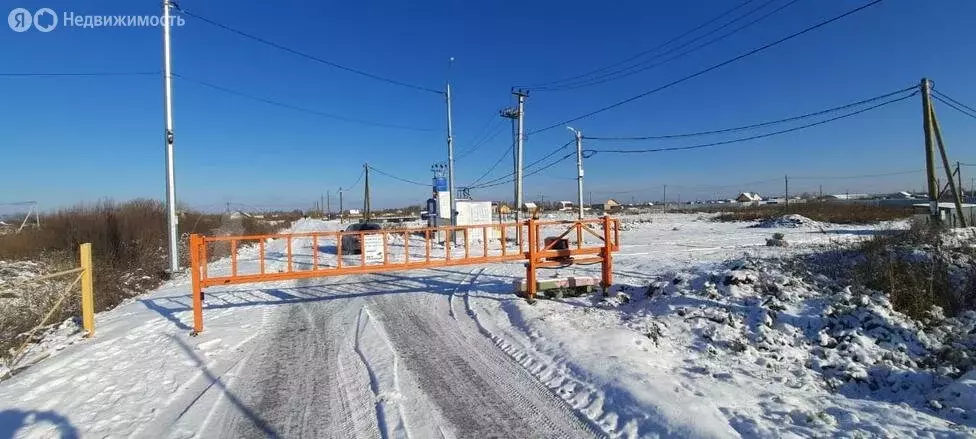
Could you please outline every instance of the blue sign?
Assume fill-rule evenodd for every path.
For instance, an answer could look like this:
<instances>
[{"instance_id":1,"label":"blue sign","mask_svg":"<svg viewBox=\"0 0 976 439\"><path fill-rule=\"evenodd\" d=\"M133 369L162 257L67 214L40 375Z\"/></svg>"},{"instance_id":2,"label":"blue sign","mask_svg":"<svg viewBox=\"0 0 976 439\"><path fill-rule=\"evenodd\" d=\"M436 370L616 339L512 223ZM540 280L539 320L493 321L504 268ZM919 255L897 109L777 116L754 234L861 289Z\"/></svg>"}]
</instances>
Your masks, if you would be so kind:
<instances>
[{"instance_id":1,"label":"blue sign","mask_svg":"<svg viewBox=\"0 0 976 439\"><path fill-rule=\"evenodd\" d=\"M444 192L448 190L447 178L443 177L433 177L433 185L434 191L439 192Z\"/></svg>"}]
</instances>

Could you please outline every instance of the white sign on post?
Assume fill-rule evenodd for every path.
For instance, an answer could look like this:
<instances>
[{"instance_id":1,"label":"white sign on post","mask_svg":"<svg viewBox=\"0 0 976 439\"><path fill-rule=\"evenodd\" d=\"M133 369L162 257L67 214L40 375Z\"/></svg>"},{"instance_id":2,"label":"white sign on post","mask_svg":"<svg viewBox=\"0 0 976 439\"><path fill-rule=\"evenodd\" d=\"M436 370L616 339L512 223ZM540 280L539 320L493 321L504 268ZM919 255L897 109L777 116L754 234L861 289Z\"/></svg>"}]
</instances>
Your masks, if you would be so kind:
<instances>
[{"instance_id":1,"label":"white sign on post","mask_svg":"<svg viewBox=\"0 0 976 439\"><path fill-rule=\"evenodd\" d=\"M381 234L368 234L363 237L362 251L364 255L366 264L377 263L383 263L385 254L384 252L383 237Z\"/></svg>"}]
</instances>

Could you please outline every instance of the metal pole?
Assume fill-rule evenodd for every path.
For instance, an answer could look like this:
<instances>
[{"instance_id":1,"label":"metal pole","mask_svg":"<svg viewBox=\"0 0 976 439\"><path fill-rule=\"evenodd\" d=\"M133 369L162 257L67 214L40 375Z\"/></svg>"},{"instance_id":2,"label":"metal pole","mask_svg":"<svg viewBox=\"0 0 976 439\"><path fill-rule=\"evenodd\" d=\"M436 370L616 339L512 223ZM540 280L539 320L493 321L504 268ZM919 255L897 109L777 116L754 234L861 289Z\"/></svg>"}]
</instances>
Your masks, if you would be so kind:
<instances>
[{"instance_id":1,"label":"metal pole","mask_svg":"<svg viewBox=\"0 0 976 439\"><path fill-rule=\"evenodd\" d=\"M523 203L523 157L524 135L524 102L527 95L524 91L520 90L513 93L518 97L518 129L516 146L516 161L517 165L516 174L516 222L520 221L520 213Z\"/></svg>"},{"instance_id":2,"label":"metal pole","mask_svg":"<svg viewBox=\"0 0 976 439\"><path fill-rule=\"evenodd\" d=\"M582 149L582 134L581 130L574 129L570 127L566 127L575 133L577 157L577 167L578 213L578 219L582 220L584 216L583 203L583 179L584 175Z\"/></svg>"},{"instance_id":3,"label":"metal pole","mask_svg":"<svg viewBox=\"0 0 976 439\"><path fill-rule=\"evenodd\" d=\"M178 221L176 211L175 180L174 169L174 136L172 98L171 38L170 33L171 4L169 0L163 0L163 38L164 90L165 136L167 213L169 250L169 271L172 276L179 270L178 250L177 245L178 233L177 229Z\"/></svg>"},{"instance_id":4,"label":"metal pole","mask_svg":"<svg viewBox=\"0 0 976 439\"><path fill-rule=\"evenodd\" d=\"M925 152L926 168L928 184L928 194L930 202L930 216L937 220L939 219L938 202L938 183L936 179L934 143L932 133L933 129L931 116L930 81L926 78L922 78L920 85L921 89L921 96L923 107L923 127L925 139Z\"/></svg>"},{"instance_id":5,"label":"metal pole","mask_svg":"<svg viewBox=\"0 0 976 439\"><path fill-rule=\"evenodd\" d=\"M453 227L457 225L455 212L456 212L455 186L454 173L454 155L453 136L452 113L452 101L451 86L449 82L446 85L447 117L447 134L448 156L448 181L450 213L450 223ZM454 230L452 229L450 240L453 242L454 238ZM453 58L450 59L453 63Z\"/></svg>"}]
</instances>

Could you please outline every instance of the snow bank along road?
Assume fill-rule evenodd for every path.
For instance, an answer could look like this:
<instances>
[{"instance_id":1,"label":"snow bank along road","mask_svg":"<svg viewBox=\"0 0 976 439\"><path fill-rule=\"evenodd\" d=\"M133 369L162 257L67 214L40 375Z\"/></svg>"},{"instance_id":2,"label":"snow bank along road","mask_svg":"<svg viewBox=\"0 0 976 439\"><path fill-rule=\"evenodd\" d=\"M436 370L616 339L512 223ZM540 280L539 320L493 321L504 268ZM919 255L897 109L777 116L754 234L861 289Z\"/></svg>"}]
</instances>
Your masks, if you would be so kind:
<instances>
[{"instance_id":1,"label":"snow bank along road","mask_svg":"<svg viewBox=\"0 0 976 439\"><path fill-rule=\"evenodd\" d=\"M482 270L463 267L459 270L431 270L214 288L207 290L206 331L197 338L188 337L189 303L186 280L170 283L155 293L99 316L98 338L72 346L0 386L0 438L12 434L45 437L53 434L93 436L250 437L591 437L601 433L599 427L552 392L484 335L462 298ZM308 221L297 224L294 232L335 228L335 223ZM268 251L284 251L283 243L271 243ZM218 261L210 270L227 269Z\"/></svg>"},{"instance_id":2,"label":"snow bank along road","mask_svg":"<svg viewBox=\"0 0 976 439\"><path fill-rule=\"evenodd\" d=\"M657 320L641 317L588 298L527 304L511 295L511 281L525 274L520 263L208 288L204 334L189 338L190 308L188 281L179 279L112 311L97 315L97 338L72 344L56 337L37 348L53 355L0 385L0 437L42 437L78 435L84 437L594 437L726 437L841 436L859 427L880 436L946 435L946 423L928 414L893 404L842 398L795 379L794 369L762 367L751 379L749 364L697 349L694 329L680 317L655 340L647 335ZM691 266L706 266L747 252L767 256L801 251L813 244L866 237L879 227L753 229L742 223L713 223L692 215L661 215L622 234L622 249L615 259L617 282L644 286L650 279ZM295 224L294 232L336 229L337 223L306 221ZM790 248L764 248L765 238L776 230L785 233ZM598 271L599 267L577 267L555 271L552 276ZM825 410L840 422L806 422ZM212 273L230 270L226 260L209 265ZM241 249L241 265L254 256L253 249ZM272 242L268 251L283 251L283 243Z\"/></svg>"}]
</instances>

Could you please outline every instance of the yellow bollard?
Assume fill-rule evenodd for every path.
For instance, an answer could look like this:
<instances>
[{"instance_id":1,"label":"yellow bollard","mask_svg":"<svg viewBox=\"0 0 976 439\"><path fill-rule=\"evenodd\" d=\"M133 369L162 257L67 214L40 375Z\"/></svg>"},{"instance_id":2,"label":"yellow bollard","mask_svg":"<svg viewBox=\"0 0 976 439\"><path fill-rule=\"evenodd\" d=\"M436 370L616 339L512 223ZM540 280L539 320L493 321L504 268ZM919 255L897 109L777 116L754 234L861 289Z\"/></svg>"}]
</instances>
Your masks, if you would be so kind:
<instances>
[{"instance_id":1,"label":"yellow bollard","mask_svg":"<svg viewBox=\"0 0 976 439\"><path fill-rule=\"evenodd\" d=\"M85 243L80 245L80 265L83 270L81 280L82 302L82 319L83 327L87 332L87 337L93 337L94 333L94 309L93 286L93 263L91 247L91 243Z\"/></svg>"}]
</instances>

